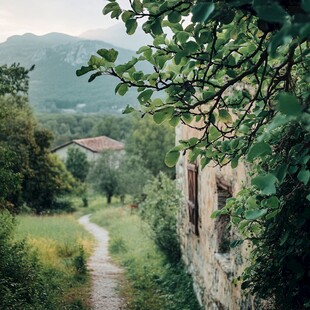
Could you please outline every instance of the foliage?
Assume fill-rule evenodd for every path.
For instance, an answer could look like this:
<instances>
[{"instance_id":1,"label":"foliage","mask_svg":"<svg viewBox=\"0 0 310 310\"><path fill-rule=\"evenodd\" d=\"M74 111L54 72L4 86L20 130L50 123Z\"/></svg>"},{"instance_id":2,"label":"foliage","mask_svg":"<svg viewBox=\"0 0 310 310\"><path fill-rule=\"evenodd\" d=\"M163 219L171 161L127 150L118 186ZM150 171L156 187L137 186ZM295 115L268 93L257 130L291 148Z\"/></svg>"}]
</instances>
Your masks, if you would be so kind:
<instances>
[{"instance_id":1,"label":"foliage","mask_svg":"<svg viewBox=\"0 0 310 310\"><path fill-rule=\"evenodd\" d=\"M179 238L177 232L177 211L181 203L181 193L176 188L176 183L170 179L163 173L161 172L156 179L149 181L147 185L145 186L144 191L146 198L142 204L140 213L143 220L145 220L150 226L152 230L152 237L157 245L167 256L170 261L175 263L179 262L181 256Z\"/></svg>"},{"instance_id":2,"label":"foliage","mask_svg":"<svg viewBox=\"0 0 310 310\"><path fill-rule=\"evenodd\" d=\"M109 205L111 202L112 196L119 194L118 189L118 177L117 173L119 165L120 158L120 154L117 154L117 152L110 151L106 151L101 153L99 159L94 162L90 169L88 180L93 186L94 190L98 192L98 193L102 193L106 195L108 203Z\"/></svg>"},{"instance_id":3,"label":"foliage","mask_svg":"<svg viewBox=\"0 0 310 310\"><path fill-rule=\"evenodd\" d=\"M6 145L6 147L1 145L3 143L0 143L0 182L1 186L0 191L0 209L8 209L13 207L9 202L11 196L17 195L18 196L20 192L21 188L21 174L14 170L14 166L16 161L15 153L10 150Z\"/></svg>"},{"instance_id":4,"label":"foliage","mask_svg":"<svg viewBox=\"0 0 310 310\"><path fill-rule=\"evenodd\" d=\"M151 309L166 310L199 310L200 308L193 290L193 284L190 275L186 274L184 267L180 264L168 264L165 257L158 249L152 238L149 238L149 227L135 214L130 214L128 210L113 207L101 209L93 214L92 220L98 224L107 228L109 231L110 238L109 249L113 257L118 260L124 269L125 280L121 282L120 289L120 293L125 302L126 309L133 310L147 310Z\"/></svg>"},{"instance_id":5,"label":"foliage","mask_svg":"<svg viewBox=\"0 0 310 310\"><path fill-rule=\"evenodd\" d=\"M89 163L88 163L86 154L77 148L69 148L67 154L67 158L65 164L67 169L73 176L73 177L82 182L84 182L87 176L89 169Z\"/></svg>"},{"instance_id":6,"label":"foliage","mask_svg":"<svg viewBox=\"0 0 310 310\"><path fill-rule=\"evenodd\" d=\"M116 77L120 83L116 88L117 93L124 95L129 88L137 88L141 112L151 114L156 123L167 121L173 126L179 123L196 130L199 134L181 142L166 155L166 163L171 167L177 162L180 152L188 152L191 162L199 158L202 168L212 160L219 166L230 164L235 169L240 159L247 159L253 169L251 185L247 190L241 192L236 200L231 200L223 211L232 215L232 220L239 228L245 238L252 241L251 262L244 274L244 287L264 298L273 299L275 309L302 309L309 306L309 275L306 271L310 253L306 246L309 235L309 217L305 207L309 208L309 72L310 7L308 0L276 1L227 0L209 1L130 1L130 10L123 10L116 1L112 0L104 7L103 14L111 14L112 19L122 17L128 34L134 33L138 25L137 20L143 20L143 30L153 36L153 44L139 48L138 56L124 64L113 64L118 52L112 50L101 50L98 56L92 56L87 65L76 72L82 74L93 71L90 80L105 74ZM136 66L141 62L149 62L154 68L153 72L147 73L140 71ZM166 100L154 96L157 91L166 91ZM123 112L130 113L135 109L129 106Z\"/></svg>"},{"instance_id":7,"label":"foliage","mask_svg":"<svg viewBox=\"0 0 310 310\"><path fill-rule=\"evenodd\" d=\"M28 77L29 72L33 70L35 66L33 66L28 70L22 67L18 64L15 63L10 66L4 65L0 66L0 97L7 94L16 95L24 95L28 92L29 86L29 75Z\"/></svg>"},{"instance_id":8,"label":"foliage","mask_svg":"<svg viewBox=\"0 0 310 310\"><path fill-rule=\"evenodd\" d=\"M28 71L17 66L12 66L8 72L5 70L0 71L2 80L7 82L8 89L12 89L13 93L0 96L0 144L1 160L7 159L6 163L0 166L0 177L5 183L1 192L0 202L3 207L15 207L15 212L25 203L27 204L37 212L50 208L55 197L66 191L70 190L72 183L64 167L49 153L50 141L52 137L50 132L44 129L39 129L29 106L26 96L19 93L27 90L27 84L28 78L26 74ZM25 81L19 81L20 75L22 75ZM13 82L13 86L9 85ZM15 75L13 80L14 71Z\"/></svg>"},{"instance_id":9,"label":"foliage","mask_svg":"<svg viewBox=\"0 0 310 310\"><path fill-rule=\"evenodd\" d=\"M168 168L164 163L164 157L166 152L174 146L174 133L173 129L165 124L159 125L155 124L149 117L145 116L144 118L132 117L132 131L126 140L125 146L126 152L130 155L138 156L144 160L140 162L156 177L161 170L172 177L175 175L174 169Z\"/></svg>"},{"instance_id":10,"label":"foliage","mask_svg":"<svg viewBox=\"0 0 310 310\"><path fill-rule=\"evenodd\" d=\"M14 218L7 212L0 212L0 269L0 291L1 295L0 304L0 309L54 309L48 294L48 284L44 283L42 268L36 256L31 251L29 247L23 241L15 242L12 241L12 237L14 226Z\"/></svg>"},{"instance_id":11,"label":"foliage","mask_svg":"<svg viewBox=\"0 0 310 310\"><path fill-rule=\"evenodd\" d=\"M129 195L130 203L138 204L144 200L145 196L143 193L143 189L146 183L151 179L152 175L150 171L144 167L144 160L140 157L132 155L125 154L120 163L117 175L118 181L118 191L122 196Z\"/></svg>"}]
</instances>

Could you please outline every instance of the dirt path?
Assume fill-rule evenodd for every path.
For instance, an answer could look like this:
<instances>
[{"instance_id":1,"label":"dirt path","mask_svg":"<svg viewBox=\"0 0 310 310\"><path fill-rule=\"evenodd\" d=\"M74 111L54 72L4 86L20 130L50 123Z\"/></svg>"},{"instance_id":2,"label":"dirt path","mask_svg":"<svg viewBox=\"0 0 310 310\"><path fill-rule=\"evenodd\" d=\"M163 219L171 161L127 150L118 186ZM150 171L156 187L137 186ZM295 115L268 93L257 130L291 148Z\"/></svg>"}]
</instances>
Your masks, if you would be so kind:
<instances>
[{"instance_id":1,"label":"dirt path","mask_svg":"<svg viewBox=\"0 0 310 310\"><path fill-rule=\"evenodd\" d=\"M80 218L79 221L91 234L93 234L97 242L97 245L93 254L88 261L88 266L91 272L92 282L92 294L91 298L92 302L92 308L96 310L117 310L122 309L122 303L116 291L117 281L118 276L122 271L110 262L110 258L108 252L108 238L109 240L108 231L89 221L90 215L87 215Z\"/></svg>"}]
</instances>

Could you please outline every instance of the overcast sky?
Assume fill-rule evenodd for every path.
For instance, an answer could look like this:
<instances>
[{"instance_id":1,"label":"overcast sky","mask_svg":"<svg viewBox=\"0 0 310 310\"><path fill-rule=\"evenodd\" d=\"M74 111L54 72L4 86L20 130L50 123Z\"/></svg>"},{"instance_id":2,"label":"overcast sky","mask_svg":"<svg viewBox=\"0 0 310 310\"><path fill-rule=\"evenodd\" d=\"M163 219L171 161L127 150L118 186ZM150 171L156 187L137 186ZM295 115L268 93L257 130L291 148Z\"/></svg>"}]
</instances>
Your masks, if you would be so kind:
<instances>
[{"instance_id":1,"label":"overcast sky","mask_svg":"<svg viewBox=\"0 0 310 310\"><path fill-rule=\"evenodd\" d=\"M0 0L0 42L5 41L7 37L18 34L23 34L29 32L39 35L45 34L51 32L60 32L72 35L79 35L87 30L101 28L107 28L117 23L116 19L111 21L110 17L102 15L102 9L108 1L104 0ZM122 0L121 3L128 3L128 0Z\"/></svg>"}]
</instances>

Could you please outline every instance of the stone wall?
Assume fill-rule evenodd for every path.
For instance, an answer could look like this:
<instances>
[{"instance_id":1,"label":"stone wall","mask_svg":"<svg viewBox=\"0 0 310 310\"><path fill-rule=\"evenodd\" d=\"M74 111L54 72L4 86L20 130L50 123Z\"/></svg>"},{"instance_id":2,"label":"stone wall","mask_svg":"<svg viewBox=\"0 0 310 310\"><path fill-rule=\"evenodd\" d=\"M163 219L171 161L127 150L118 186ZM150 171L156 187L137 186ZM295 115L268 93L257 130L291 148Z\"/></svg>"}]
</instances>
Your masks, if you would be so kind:
<instances>
[{"instance_id":1,"label":"stone wall","mask_svg":"<svg viewBox=\"0 0 310 310\"><path fill-rule=\"evenodd\" d=\"M255 309L253 298L242 295L240 285L233 285L232 280L240 275L246 263L248 245L244 244L236 249L229 249L229 247L220 245L222 239L236 239L233 229L225 227L227 223L227 219L211 219L211 214L220 207L221 201L218 196L224 194L225 190L221 183L229 186L229 195L235 195L247 181L247 176L244 166L240 165L237 169L233 170L228 165L221 169L212 167L212 162L201 171L198 163L198 235L193 232L189 217L189 210L187 201L188 193L188 180L187 171L188 161L185 155L179 161L177 168L177 179L180 187L184 194L185 200L182 208L179 213L178 220L178 227L181 243L183 259L194 280L194 288L198 299L201 305L208 310L218 310L227 309L231 310L250 309ZM194 136L198 137L199 133L183 126L179 126L176 131L176 140L187 139ZM223 240L228 242L231 240Z\"/></svg>"}]
</instances>

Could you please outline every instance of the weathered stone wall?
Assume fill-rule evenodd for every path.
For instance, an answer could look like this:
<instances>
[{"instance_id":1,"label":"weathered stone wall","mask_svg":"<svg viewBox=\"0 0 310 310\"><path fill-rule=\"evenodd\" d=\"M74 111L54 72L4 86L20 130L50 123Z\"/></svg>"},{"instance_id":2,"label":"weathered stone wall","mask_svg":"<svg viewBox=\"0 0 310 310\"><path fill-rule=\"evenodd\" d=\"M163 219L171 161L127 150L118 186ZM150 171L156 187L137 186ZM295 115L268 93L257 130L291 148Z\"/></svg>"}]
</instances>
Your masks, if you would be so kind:
<instances>
[{"instance_id":1,"label":"weathered stone wall","mask_svg":"<svg viewBox=\"0 0 310 310\"><path fill-rule=\"evenodd\" d=\"M247 245L226 251L225 253L219 253L219 224L217 220L211 218L212 212L218 209L218 184L219 180L231 186L232 195L235 195L247 181L247 177L244 166L240 165L237 169L233 170L228 165L221 169L217 167L213 168L211 163L202 170L198 167L198 227L199 235L194 234L191 229L189 219L188 203L184 201L183 207L180 211L178 219L178 228L181 241L183 259L194 280L194 286L199 302L208 310L216 310L227 309L231 310L250 309L254 309L253 302L253 298L249 297L243 296L239 285L236 286L232 284L232 280L240 275L245 265L247 255ZM180 187L184 194L185 200L188 195L187 164L188 165L187 157L183 156L179 161L177 168L177 179ZM187 139L194 136L198 137L199 133L183 126L179 126L176 131L176 140ZM232 229L228 233L232 239L236 238Z\"/></svg>"}]
</instances>

